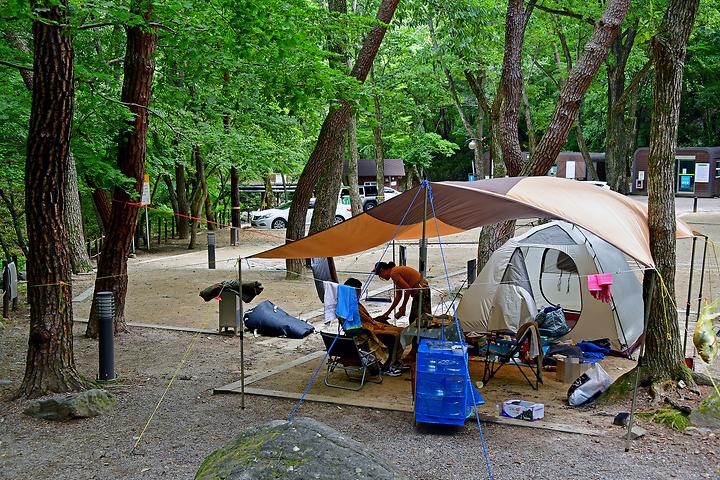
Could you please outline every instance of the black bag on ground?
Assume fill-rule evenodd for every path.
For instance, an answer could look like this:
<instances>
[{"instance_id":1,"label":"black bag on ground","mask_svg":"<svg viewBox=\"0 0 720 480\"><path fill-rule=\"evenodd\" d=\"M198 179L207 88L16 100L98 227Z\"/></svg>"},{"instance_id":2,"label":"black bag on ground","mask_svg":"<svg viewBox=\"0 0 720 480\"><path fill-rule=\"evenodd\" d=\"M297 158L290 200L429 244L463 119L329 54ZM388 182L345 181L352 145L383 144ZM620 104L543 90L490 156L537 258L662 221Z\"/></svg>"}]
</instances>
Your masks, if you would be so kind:
<instances>
[{"instance_id":1,"label":"black bag on ground","mask_svg":"<svg viewBox=\"0 0 720 480\"><path fill-rule=\"evenodd\" d=\"M538 313L535 319L539 328L540 335L552 338L559 338L567 334L570 330L566 322L563 310L560 305L555 306L548 306Z\"/></svg>"},{"instance_id":2,"label":"black bag on ground","mask_svg":"<svg viewBox=\"0 0 720 480\"><path fill-rule=\"evenodd\" d=\"M304 338L314 331L314 327L306 322L290 315L267 299L256 306L245 314L244 321L246 327L251 330L267 336L284 337L298 339Z\"/></svg>"},{"instance_id":3,"label":"black bag on ground","mask_svg":"<svg viewBox=\"0 0 720 480\"><path fill-rule=\"evenodd\" d=\"M556 361L553 355L562 355L569 358L579 358L581 363L584 357L581 348L575 345L555 344L557 345L551 345L548 350L544 355L543 361L543 365L556 365Z\"/></svg>"}]
</instances>

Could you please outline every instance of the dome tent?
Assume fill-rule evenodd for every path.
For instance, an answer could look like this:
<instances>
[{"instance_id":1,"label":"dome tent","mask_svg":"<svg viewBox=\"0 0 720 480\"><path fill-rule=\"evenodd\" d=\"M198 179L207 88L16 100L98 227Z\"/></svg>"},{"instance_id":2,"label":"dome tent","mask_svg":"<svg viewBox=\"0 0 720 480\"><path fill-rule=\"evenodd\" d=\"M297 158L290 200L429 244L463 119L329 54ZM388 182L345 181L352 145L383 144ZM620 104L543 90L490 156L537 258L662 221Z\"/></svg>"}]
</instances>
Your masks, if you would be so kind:
<instances>
[{"instance_id":1,"label":"dome tent","mask_svg":"<svg viewBox=\"0 0 720 480\"><path fill-rule=\"evenodd\" d=\"M560 220L535 227L524 234L510 240L492 254L488 262L463 297L456 313L465 332L475 331L516 330L522 324L533 319L537 311L551 304L563 306L571 331L562 338L578 341L608 338L614 350L629 353L637 343L643 329L642 286L622 251L582 228ZM611 301L605 304L591 295L587 287L587 276L600 273L613 273Z\"/></svg>"}]
</instances>

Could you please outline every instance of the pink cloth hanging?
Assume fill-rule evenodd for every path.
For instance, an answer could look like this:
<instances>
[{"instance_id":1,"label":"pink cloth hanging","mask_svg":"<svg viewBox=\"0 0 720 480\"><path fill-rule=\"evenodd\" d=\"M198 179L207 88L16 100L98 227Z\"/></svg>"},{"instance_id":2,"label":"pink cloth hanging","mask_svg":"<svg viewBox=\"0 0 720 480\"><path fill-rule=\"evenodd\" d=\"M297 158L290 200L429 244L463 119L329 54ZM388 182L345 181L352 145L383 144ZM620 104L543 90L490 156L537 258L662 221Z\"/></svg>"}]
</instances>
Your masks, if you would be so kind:
<instances>
[{"instance_id":1,"label":"pink cloth hanging","mask_svg":"<svg viewBox=\"0 0 720 480\"><path fill-rule=\"evenodd\" d=\"M587 278L589 293L595 298L605 303L609 303L611 299L611 287L613 282L612 273L603 273L601 274L589 275Z\"/></svg>"}]
</instances>

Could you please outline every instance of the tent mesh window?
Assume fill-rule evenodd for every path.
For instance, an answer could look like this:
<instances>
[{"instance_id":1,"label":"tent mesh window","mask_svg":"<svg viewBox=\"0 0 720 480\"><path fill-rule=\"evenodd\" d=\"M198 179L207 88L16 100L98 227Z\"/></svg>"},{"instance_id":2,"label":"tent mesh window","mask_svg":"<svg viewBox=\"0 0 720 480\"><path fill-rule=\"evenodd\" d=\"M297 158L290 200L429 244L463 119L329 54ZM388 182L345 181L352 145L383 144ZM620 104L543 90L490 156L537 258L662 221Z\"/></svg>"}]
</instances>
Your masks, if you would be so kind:
<instances>
[{"instance_id":1,"label":"tent mesh window","mask_svg":"<svg viewBox=\"0 0 720 480\"><path fill-rule=\"evenodd\" d=\"M571 238L567 232L558 226L552 226L541 230L540 230L521 240L520 243L525 244L552 245L575 245L578 243Z\"/></svg>"},{"instance_id":2,"label":"tent mesh window","mask_svg":"<svg viewBox=\"0 0 720 480\"><path fill-rule=\"evenodd\" d=\"M559 250L551 249L546 249L543 254L541 269L541 274L540 285L543 298L549 303L553 305L561 305L564 309L578 312L582 310L582 300L580 279L577 266L573 259L567 254Z\"/></svg>"}]
</instances>

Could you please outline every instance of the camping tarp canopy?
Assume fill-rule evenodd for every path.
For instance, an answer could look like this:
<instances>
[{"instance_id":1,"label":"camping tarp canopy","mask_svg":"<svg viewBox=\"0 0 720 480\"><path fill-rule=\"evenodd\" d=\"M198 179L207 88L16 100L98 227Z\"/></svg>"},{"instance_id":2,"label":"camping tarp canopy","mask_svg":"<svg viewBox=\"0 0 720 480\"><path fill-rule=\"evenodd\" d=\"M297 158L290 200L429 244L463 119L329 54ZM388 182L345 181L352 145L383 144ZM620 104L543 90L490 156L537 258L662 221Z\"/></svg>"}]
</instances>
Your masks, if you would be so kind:
<instances>
[{"instance_id":1,"label":"camping tarp canopy","mask_svg":"<svg viewBox=\"0 0 720 480\"><path fill-rule=\"evenodd\" d=\"M564 220L582 227L611 244L646 267L654 267L649 242L647 207L620 194L588 183L552 177L507 177L471 182L429 182L435 214L428 203L427 212L429 237L436 235L435 220L440 234L444 236L511 219L543 218ZM422 238L422 223L424 215L424 196L420 185L366 212L330 228L296 241L254 255L250 258L311 258L349 255L370 249L393 240L408 240ZM693 230L686 224L678 219L677 238L693 237Z\"/></svg>"}]
</instances>

